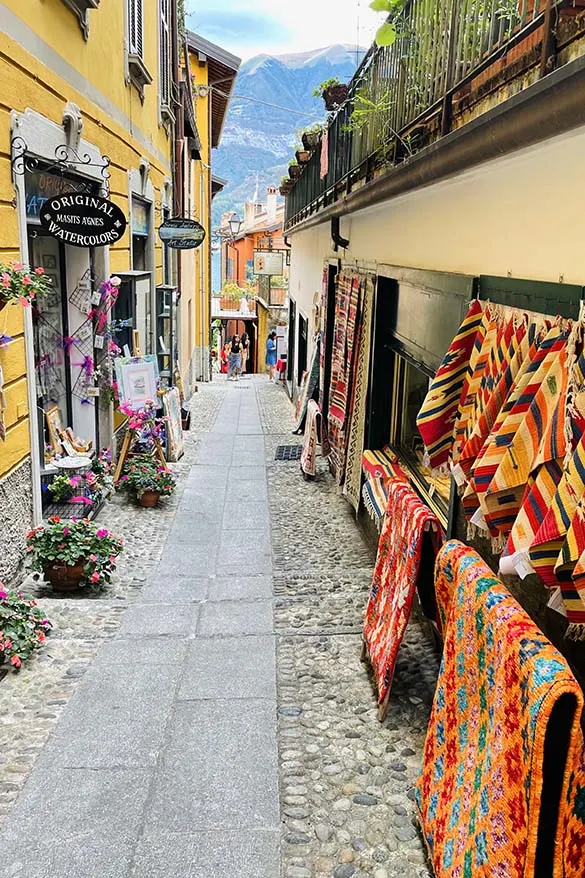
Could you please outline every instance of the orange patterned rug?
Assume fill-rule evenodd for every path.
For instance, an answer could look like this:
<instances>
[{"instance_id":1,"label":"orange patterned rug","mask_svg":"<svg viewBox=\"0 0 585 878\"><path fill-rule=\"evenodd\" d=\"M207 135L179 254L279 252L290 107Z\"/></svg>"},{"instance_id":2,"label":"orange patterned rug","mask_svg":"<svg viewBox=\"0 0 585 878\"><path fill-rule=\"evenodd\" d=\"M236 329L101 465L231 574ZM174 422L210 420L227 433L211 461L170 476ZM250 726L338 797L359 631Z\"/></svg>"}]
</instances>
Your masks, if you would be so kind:
<instances>
[{"instance_id":1,"label":"orange patterned rug","mask_svg":"<svg viewBox=\"0 0 585 878\"><path fill-rule=\"evenodd\" d=\"M584 790L577 799L578 782L569 783L581 755L583 739L579 723L583 705L583 694L563 656L555 649L474 550L457 541L449 541L439 552L436 569L436 599L440 615L445 623L444 653L425 747L423 772L416 793L421 825L437 878L529 878L585 875L585 848L575 849L575 829L583 827ZM566 860L563 838L570 844L576 868Z\"/></svg>"}]
</instances>

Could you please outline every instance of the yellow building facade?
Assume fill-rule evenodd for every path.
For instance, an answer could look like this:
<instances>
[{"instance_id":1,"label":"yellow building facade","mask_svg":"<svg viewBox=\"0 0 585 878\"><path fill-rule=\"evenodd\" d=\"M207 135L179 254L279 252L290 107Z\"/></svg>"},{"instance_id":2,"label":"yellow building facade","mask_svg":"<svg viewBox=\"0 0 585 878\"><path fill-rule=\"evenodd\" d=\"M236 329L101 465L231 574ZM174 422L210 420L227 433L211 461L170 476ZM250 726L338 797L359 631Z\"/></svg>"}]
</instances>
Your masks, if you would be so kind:
<instances>
[{"instance_id":1,"label":"yellow building facade","mask_svg":"<svg viewBox=\"0 0 585 878\"><path fill-rule=\"evenodd\" d=\"M107 401L80 399L75 390L85 349L67 349L67 339L80 332L85 316L76 303L114 273L121 277L120 298L112 314L139 329L141 351L159 354L157 316L161 288L173 286L173 269L156 234L157 227L174 212L172 179L176 159L173 129L176 101L172 86L173 29L176 25L174 0L5 0L0 5L0 263L17 262L43 267L53 281L52 301L43 303L42 314L13 303L0 310L0 334L13 340L0 347L0 367L3 377L5 438L0 440L0 579L9 579L21 559L27 529L42 516L42 477L47 411L58 409L64 425L98 445L110 444L113 410ZM124 236L109 247L72 247L44 234L39 219L45 200L74 191L88 191L111 199L122 211L128 223Z\"/></svg>"}]
</instances>

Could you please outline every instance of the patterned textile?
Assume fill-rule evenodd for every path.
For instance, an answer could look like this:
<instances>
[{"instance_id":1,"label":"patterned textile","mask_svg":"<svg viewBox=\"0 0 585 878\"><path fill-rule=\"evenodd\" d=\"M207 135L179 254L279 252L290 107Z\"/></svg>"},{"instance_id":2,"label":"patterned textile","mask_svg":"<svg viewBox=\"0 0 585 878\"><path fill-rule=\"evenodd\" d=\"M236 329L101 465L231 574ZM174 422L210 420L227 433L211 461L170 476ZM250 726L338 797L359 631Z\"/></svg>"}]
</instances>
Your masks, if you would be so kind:
<instances>
[{"instance_id":1,"label":"patterned textile","mask_svg":"<svg viewBox=\"0 0 585 878\"><path fill-rule=\"evenodd\" d=\"M408 623L417 582L423 547L423 533L432 526L436 529L433 535L436 550L440 541L440 526L434 514L421 500L408 484L400 481L390 481L388 488L388 502L383 530L380 538L374 577L364 622L364 640L375 675L380 703L384 702L391 686L398 650Z\"/></svg>"},{"instance_id":2,"label":"patterned textile","mask_svg":"<svg viewBox=\"0 0 585 878\"><path fill-rule=\"evenodd\" d=\"M452 455L453 462L458 463L461 451L469 437L470 432L474 425L473 419L477 395L484 375L486 371L493 347L497 341L499 325L497 320L490 307L486 307L483 317L482 326L476 337L473 351L471 356L455 427L455 437Z\"/></svg>"},{"instance_id":3,"label":"patterned textile","mask_svg":"<svg viewBox=\"0 0 585 878\"><path fill-rule=\"evenodd\" d=\"M326 262L323 269L321 297L320 324L321 341L320 346L320 369L319 392L319 408L323 413L324 395L325 388L326 344L327 311L328 299L329 277L329 266Z\"/></svg>"},{"instance_id":4,"label":"patterned textile","mask_svg":"<svg viewBox=\"0 0 585 878\"><path fill-rule=\"evenodd\" d=\"M360 334L355 372L353 403L348 436L347 453L347 462L344 492L354 509L358 512L360 501L360 492L362 480L362 469L361 464L364 443L369 377L375 283L373 275L367 275L363 285L363 301L360 328Z\"/></svg>"},{"instance_id":5,"label":"patterned textile","mask_svg":"<svg viewBox=\"0 0 585 878\"><path fill-rule=\"evenodd\" d=\"M458 541L450 541L439 552L436 568L436 596L440 614L446 623L443 657L425 747L422 777L415 793L419 814L435 875L444 878L533 878L537 875L559 878L563 873L562 835L574 831L567 818L567 795L561 795L559 780L564 777L563 794L569 787L569 779L579 758L582 739L579 723L584 697L564 658L551 644L476 553ZM560 821L551 819L548 806L553 808L558 794ZM549 728L557 746L544 746ZM541 820L541 797L548 807Z\"/></svg>"},{"instance_id":6,"label":"patterned textile","mask_svg":"<svg viewBox=\"0 0 585 878\"><path fill-rule=\"evenodd\" d=\"M347 301L347 310L340 315L342 323L334 354L335 374L332 380L330 400L329 420L343 430L345 426L351 399L351 380L353 376L354 358L359 342L358 330L360 317L359 313L361 286L359 277L351 277L347 279L341 279L340 284L349 284L349 296L344 288L342 294L343 306Z\"/></svg>"},{"instance_id":7,"label":"patterned textile","mask_svg":"<svg viewBox=\"0 0 585 878\"><path fill-rule=\"evenodd\" d=\"M307 410L308 403L313 397L317 389L319 383L320 369L320 356L321 342L320 335L317 335L315 339L310 367L303 377L303 381L296 407L295 415L296 423L293 433L298 434L303 431Z\"/></svg>"},{"instance_id":8,"label":"patterned textile","mask_svg":"<svg viewBox=\"0 0 585 878\"><path fill-rule=\"evenodd\" d=\"M529 550L530 561L534 569L548 587L556 587L559 582L554 570L570 526L576 512L579 501L585 494L585 435L579 442L557 488L555 495L542 523L536 534Z\"/></svg>"},{"instance_id":9,"label":"patterned textile","mask_svg":"<svg viewBox=\"0 0 585 878\"><path fill-rule=\"evenodd\" d=\"M475 299L471 304L468 312L445 356L432 382L422 407L417 417L417 425L428 453L431 467L435 468L447 463L452 449L455 422L471 354L477 336L482 325L483 305Z\"/></svg>"},{"instance_id":10,"label":"patterned textile","mask_svg":"<svg viewBox=\"0 0 585 878\"><path fill-rule=\"evenodd\" d=\"M320 167L320 178L323 179L327 176L329 168L328 132L327 126L322 133L321 144Z\"/></svg>"},{"instance_id":11,"label":"patterned textile","mask_svg":"<svg viewBox=\"0 0 585 878\"><path fill-rule=\"evenodd\" d=\"M398 461L397 455L387 446L379 450L366 450L362 456L362 468L364 473L367 477L387 479L392 476L393 465Z\"/></svg>"},{"instance_id":12,"label":"patterned textile","mask_svg":"<svg viewBox=\"0 0 585 878\"><path fill-rule=\"evenodd\" d=\"M316 473L317 447L320 443L321 449L321 456L328 457L330 453L330 445L324 420L316 402L314 400L310 400L307 407L307 413L303 446L300 463L302 472L309 477L314 477Z\"/></svg>"},{"instance_id":13,"label":"patterned textile","mask_svg":"<svg viewBox=\"0 0 585 878\"><path fill-rule=\"evenodd\" d=\"M585 640L585 550L581 555L573 570L571 583L561 582L561 590L569 624L566 635L568 639Z\"/></svg>"},{"instance_id":14,"label":"patterned textile","mask_svg":"<svg viewBox=\"0 0 585 878\"><path fill-rule=\"evenodd\" d=\"M366 479L362 488L362 498L366 511L376 524L379 530L381 530L383 523L388 500L388 483L380 479L371 478L373 479Z\"/></svg>"},{"instance_id":15,"label":"patterned textile","mask_svg":"<svg viewBox=\"0 0 585 878\"><path fill-rule=\"evenodd\" d=\"M568 333L562 333L554 343L546 347L546 353L532 379L533 385L537 388L529 408L520 423L484 496L484 500L489 512L485 517L501 534L509 534L519 510L531 472L540 464L553 460L564 459L567 449L565 430L565 407L567 379L566 342Z\"/></svg>"},{"instance_id":16,"label":"patterned textile","mask_svg":"<svg viewBox=\"0 0 585 878\"><path fill-rule=\"evenodd\" d=\"M571 773L567 787L561 817L561 846L563 854L563 865L562 878L582 878L585 873L584 854L585 822L585 746L581 739L580 746L581 758Z\"/></svg>"}]
</instances>

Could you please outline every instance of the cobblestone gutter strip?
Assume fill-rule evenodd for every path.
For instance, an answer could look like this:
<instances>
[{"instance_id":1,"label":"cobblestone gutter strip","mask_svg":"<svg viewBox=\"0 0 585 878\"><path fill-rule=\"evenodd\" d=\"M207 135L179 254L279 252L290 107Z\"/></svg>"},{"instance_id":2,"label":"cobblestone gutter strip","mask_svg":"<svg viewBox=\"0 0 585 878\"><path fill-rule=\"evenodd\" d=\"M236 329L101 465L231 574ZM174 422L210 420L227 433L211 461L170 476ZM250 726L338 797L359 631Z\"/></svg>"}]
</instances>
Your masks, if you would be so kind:
<instances>
[{"instance_id":1,"label":"cobblestone gutter strip","mask_svg":"<svg viewBox=\"0 0 585 878\"><path fill-rule=\"evenodd\" d=\"M414 825L413 789L421 768L422 751L438 668L435 650L415 620L410 625L398 660L389 715L384 725L378 722L376 700L367 665L360 662L362 621L375 561L371 548L364 543L351 510L329 476L326 463L321 462L315 482L304 482L297 463L274 462L275 446L302 441L292 434L292 409L283 392L270 386L258 390L265 435L275 573L275 628L277 635L278 725L282 819L282 866L284 878L425 878L429 876L422 842Z\"/></svg>"},{"instance_id":2,"label":"cobblestone gutter strip","mask_svg":"<svg viewBox=\"0 0 585 878\"><path fill-rule=\"evenodd\" d=\"M55 598L45 585L26 587L26 591L36 596L54 625L54 630L43 649L37 653L19 674L10 673L0 684L0 826L9 813L33 767L35 761L56 725L77 684L106 640L117 632L125 610L148 579L161 555L191 465L196 461L199 443L198 434L211 430L225 391L223 385L207 385L191 400L193 430L186 434L186 455L171 467L178 477L178 491L157 510L145 510L130 504L119 496L105 506L99 517L99 523L125 538L125 551L120 557L117 572L109 589L96 597Z\"/></svg>"}]
</instances>

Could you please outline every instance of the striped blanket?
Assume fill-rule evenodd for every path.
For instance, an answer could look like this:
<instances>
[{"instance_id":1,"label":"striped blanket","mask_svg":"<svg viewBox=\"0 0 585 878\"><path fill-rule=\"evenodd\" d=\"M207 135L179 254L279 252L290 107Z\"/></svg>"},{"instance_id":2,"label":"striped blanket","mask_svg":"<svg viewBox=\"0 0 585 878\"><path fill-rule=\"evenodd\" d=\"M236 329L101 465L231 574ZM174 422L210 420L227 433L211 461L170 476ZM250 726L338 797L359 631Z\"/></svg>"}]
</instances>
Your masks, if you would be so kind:
<instances>
[{"instance_id":1,"label":"striped blanket","mask_svg":"<svg viewBox=\"0 0 585 878\"><path fill-rule=\"evenodd\" d=\"M482 330L484 311L482 303L475 299L471 304L468 312L446 354L430 386L428 393L417 417L417 425L428 453L431 467L440 467L448 462L452 449L454 434L454 428L472 351L478 335Z\"/></svg>"}]
</instances>

